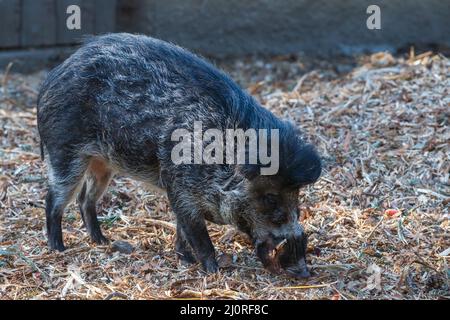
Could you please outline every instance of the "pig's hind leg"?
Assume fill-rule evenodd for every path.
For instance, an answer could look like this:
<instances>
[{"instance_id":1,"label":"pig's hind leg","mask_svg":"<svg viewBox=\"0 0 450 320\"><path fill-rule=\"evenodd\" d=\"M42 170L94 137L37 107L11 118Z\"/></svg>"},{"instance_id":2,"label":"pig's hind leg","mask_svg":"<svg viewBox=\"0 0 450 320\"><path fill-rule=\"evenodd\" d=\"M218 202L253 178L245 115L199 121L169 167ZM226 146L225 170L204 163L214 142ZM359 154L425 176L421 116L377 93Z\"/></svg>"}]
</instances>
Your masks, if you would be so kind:
<instances>
[{"instance_id":1,"label":"pig's hind leg","mask_svg":"<svg viewBox=\"0 0 450 320\"><path fill-rule=\"evenodd\" d=\"M48 192L46 198L46 220L49 246L51 250L65 251L63 242L62 231L62 218L65 208L73 198L80 185L88 163L83 158L70 157L62 151L54 154L49 154L48 171L49 169L49 181Z\"/></svg>"},{"instance_id":2,"label":"pig's hind leg","mask_svg":"<svg viewBox=\"0 0 450 320\"><path fill-rule=\"evenodd\" d=\"M108 244L108 239L104 237L101 231L97 216L96 207L97 202L103 194L107 187L112 177L112 172L104 161L100 159L94 158L89 162L89 167L86 173L86 178L82 188L78 196L78 201L81 215L85 226L92 241L98 244Z\"/></svg>"}]
</instances>

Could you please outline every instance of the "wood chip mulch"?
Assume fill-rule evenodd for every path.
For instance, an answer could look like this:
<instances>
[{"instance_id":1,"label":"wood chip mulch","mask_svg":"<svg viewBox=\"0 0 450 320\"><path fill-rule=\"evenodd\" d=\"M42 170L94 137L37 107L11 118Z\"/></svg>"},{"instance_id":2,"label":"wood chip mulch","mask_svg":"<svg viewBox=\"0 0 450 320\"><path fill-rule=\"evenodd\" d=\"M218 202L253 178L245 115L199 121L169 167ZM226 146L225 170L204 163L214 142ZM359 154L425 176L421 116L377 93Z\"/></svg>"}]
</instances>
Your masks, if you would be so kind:
<instances>
[{"instance_id":1,"label":"wood chip mulch","mask_svg":"<svg viewBox=\"0 0 450 320\"><path fill-rule=\"evenodd\" d=\"M205 275L197 265L185 266L177 261L173 246L175 226L167 199L144 188L141 184L123 177L116 177L98 208L105 236L114 241L123 241L110 246L97 246L89 242L75 203L68 208L63 221L65 244L69 249L63 253L50 253L46 246L44 199L46 191L46 169L39 155L35 102L40 83L46 75L46 70L30 75L21 75L7 69L0 72L0 299L348 299L449 299L450 207L450 63L444 56L428 52L418 55L412 53L398 58L386 53L327 62L309 60L303 56L259 57L226 60L218 63L264 105L280 116L298 123L308 138L316 144L324 160L324 173L316 184L300 192L302 216L301 221L309 235L308 257L313 276L303 281L274 276L263 269L246 238L231 227L208 225L222 268L218 274Z\"/></svg>"}]
</instances>

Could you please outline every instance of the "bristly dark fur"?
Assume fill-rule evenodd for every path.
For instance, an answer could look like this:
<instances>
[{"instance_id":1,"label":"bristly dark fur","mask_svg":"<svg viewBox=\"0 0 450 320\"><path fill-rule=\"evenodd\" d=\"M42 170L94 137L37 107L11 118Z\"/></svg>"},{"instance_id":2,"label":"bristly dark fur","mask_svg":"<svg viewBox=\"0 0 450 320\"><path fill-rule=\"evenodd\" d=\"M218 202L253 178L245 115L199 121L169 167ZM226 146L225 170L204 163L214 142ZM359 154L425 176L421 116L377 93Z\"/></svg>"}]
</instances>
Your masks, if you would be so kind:
<instances>
[{"instance_id":1,"label":"bristly dark fur","mask_svg":"<svg viewBox=\"0 0 450 320\"><path fill-rule=\"evenodd\" d=\"M42 86L38 99L38 127L42 143L42 153L47 152L50 172L46 214L50 248L63 250L61 220L64 208L75 192L81 190L79 198L81 211L92 239L100 243L106 242L98 226L95 210L95 203L101 195L114 172L119 171L132 177L165 189L177 219L177 248L186 257L195 256L209 272L217 269L213 247L204 222L205 218L217 223L232 223L259 241L265 237L304 237L301 229L295 219L298 199L296 193L299 187L314 182L320 176L320 159L312 146L305 143L293 125L279 119L257 102L224 73L203 59L175 45L145 36L125 34L111 34L87 39L83 46L62 64L51 71ZM171 160L171 151L176 142L170 140L173 131L182 128L193 131L194 121L202 121L203 129L213 128L223 130L230 128L280 129L280 170L277 176L283 184L297 190L285 191L274 211L277 216L284 215L288 224L275 227L270 221L270 213L262 215L259 208L265 192L277 184L271 183L262 187L245 178L234 165L175 165Z\"/></svg>"},{"instance_id":2,"label":"bristly dark fur","mask_svg":"<svg viewBox=\"0 0 450 320\"><path fill-rule=\"evenodd\" d=\"M304 143L301 139L298 138L298 134L292 128L281 130L285 135L280 138L280 175L286 179L286 183L293 187L301 187L316 182L321 173L321 160L313 145Z\"/></svg>"},{"instance_id":3,"label":"bristly dark fur","mask_svg":"<svg viewBox=\"0 0 450 320\"><path fill-rule=\"evenodd\" d=\"M286 188L299 188L315 182L320 176L322 167L320 158L314 146L305 142L302 137L298 129L288 122L283 121L276 124L280 134L279 153L280 168L276 176L281 177ZM249 177L254 177L258 175L261 165L246 165L242 171ZM272 125L271 119L267 119L266 126Z\"/></svg>"}]
</instances>

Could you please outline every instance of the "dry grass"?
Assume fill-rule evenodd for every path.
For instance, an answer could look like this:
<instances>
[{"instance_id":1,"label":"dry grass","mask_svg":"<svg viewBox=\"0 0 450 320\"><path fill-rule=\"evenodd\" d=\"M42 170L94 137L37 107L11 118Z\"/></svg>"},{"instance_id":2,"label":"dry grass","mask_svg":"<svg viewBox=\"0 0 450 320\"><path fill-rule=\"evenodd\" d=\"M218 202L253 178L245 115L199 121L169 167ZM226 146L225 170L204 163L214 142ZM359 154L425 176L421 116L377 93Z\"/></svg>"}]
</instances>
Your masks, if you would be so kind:
<instances>
[{"instance_id":1,"label":"dry grass","mask_svg":"<svg viewBox=\"0 0 450 320\"><path fill-rule=\"evenodd\" d=\"M130 255L112 252L110 247L90 245L75 204L70 206L63 222L65 242L69 249L63 253L50 253L46 245L44 208L45 168L39 157L35 105L36 94L45 72L28 76L0 73L0 299L150 299L157 298L348 299L382 298L387 299L428 299L449 298L449 268L450 130L449 61L440 55L426 54L398 59L382 53L376 55L361 57L357 61L314 62L298 57L279 57L271 59L243 59L224 62L223 66L268 108L299 123L324 156L325 172L317 184L301 192L302 222L310 235L309 258L314 276L306 281L297 281L275 276L263 270L246 239L229 227L210 226L210 233L219 253L223 253L221 273L205 276L197 265L188 267L178 264L173 248L174 232L171 213L166 198L151 193L134 181L116 177L99 208L104 234L112 240L125 240L136 248Z\"/></svg>"}]
</instances>

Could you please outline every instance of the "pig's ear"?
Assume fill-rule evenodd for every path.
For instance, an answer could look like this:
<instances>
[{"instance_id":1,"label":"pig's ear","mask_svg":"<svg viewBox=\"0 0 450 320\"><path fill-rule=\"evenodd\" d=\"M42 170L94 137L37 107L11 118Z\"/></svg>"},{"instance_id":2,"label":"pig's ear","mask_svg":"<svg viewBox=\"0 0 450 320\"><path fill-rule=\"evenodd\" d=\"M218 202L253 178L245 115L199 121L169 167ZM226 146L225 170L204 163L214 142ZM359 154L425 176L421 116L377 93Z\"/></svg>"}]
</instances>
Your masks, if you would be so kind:
<instances>
[{"instance_id":1,"label":"pig's ear","mask_svg":"<svg viewBox=\"0 0 450 320\"><path fill-rule=\"evenodd\" d=\"M240 173L244 175L248 180L251 180L255 178L260 175L260 166L255 164L246 164L245 165L241 165L238 169Z\"/></svg>"},{"instance_id":2,"label":"pig's ear","mask_svg":"<svg viewBox=\"0 0 450 320\"><path fill-rule=\"evenodd\" d=\"M314 146L307 144L298 144L296 148L290 149L286 158L283 158L280 170L286 184L293 186L299 187L314 183L320 176L322 169L321 159Z\"/></svg>"}]
</instances>

